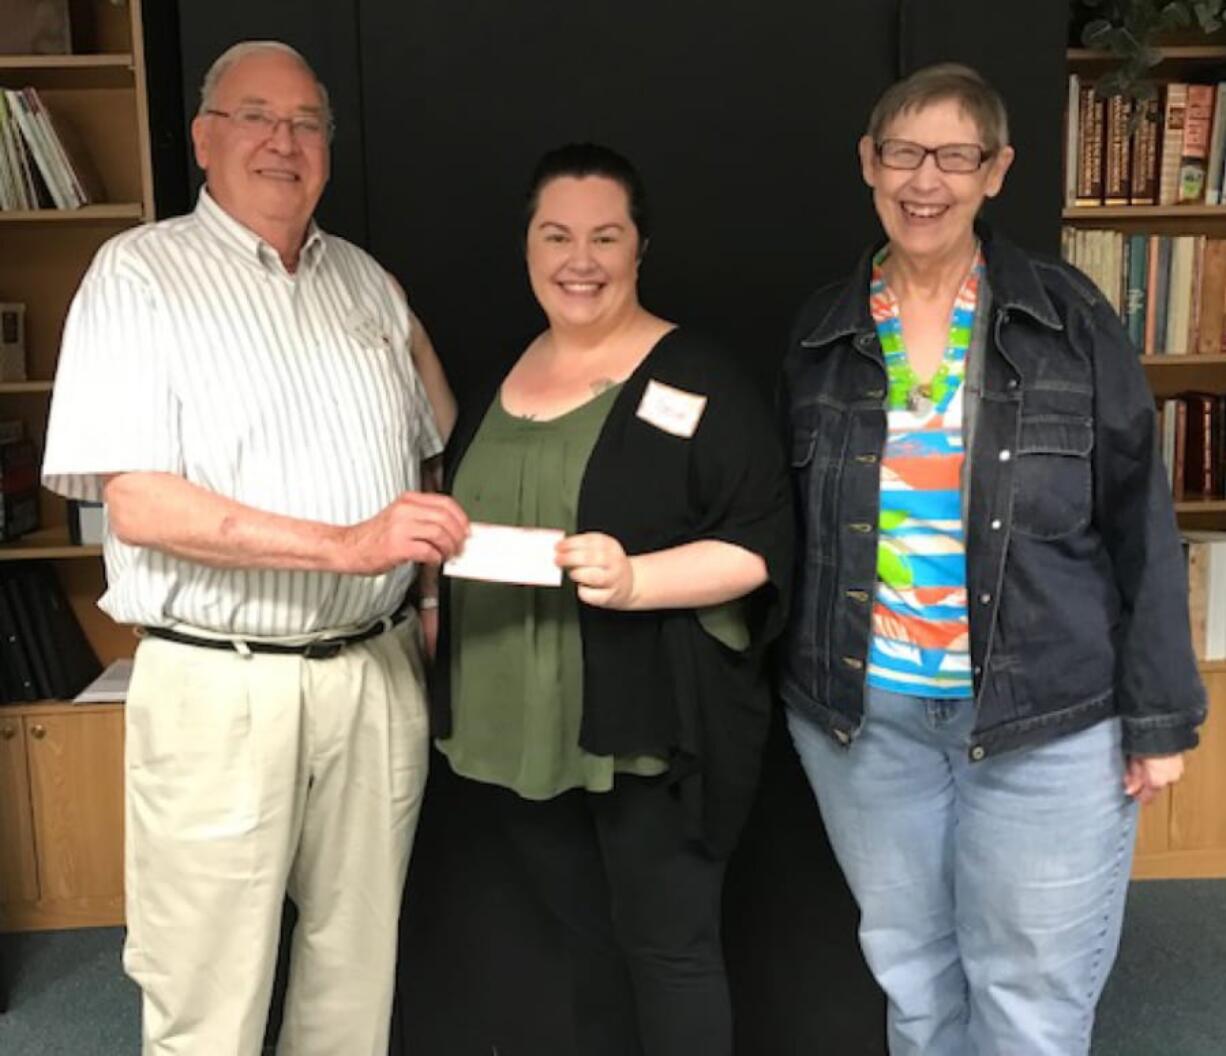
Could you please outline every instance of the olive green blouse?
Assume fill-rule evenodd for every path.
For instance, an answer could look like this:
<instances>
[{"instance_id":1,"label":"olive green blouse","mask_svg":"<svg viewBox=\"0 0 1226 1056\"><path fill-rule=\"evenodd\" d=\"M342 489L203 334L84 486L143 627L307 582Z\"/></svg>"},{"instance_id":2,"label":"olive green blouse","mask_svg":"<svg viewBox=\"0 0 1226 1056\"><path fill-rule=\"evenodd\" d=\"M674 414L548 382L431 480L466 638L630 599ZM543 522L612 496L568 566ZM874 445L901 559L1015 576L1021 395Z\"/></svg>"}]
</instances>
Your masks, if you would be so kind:
<instances>
[{"instance_id":1,"label":"olive green blouse","mask_svg":"<svg viewBox=\"0 0 1226 1056\"><path fill-rule=\"evenodd\" d=\"M452 734L438 745L459 775L507 787L526 799L542 800L575 788L608 792L616 771L653 776L667 771L667 762L653 756L615 757L590 755L579 746L583 693L583 662L577 593L569 578L559 588L522 586L457 579L450 583ZM454 477L453 496L474 521L575 531L580 486L591 452L621 386L615 386L566 414L544 421L512 417L495 398Z\"/></svg>"}]
</instances>

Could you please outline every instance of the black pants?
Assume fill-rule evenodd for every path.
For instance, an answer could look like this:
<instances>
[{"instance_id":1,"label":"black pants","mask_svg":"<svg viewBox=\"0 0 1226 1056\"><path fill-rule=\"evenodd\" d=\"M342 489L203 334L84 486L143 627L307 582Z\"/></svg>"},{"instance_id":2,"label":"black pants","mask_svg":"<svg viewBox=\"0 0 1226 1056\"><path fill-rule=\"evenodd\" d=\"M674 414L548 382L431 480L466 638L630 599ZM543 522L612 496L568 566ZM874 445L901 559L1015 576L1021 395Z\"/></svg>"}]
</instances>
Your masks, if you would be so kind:
<instances>
[{"instance_id":1,"label":"black pants","mask_svg":"<svg viewBox=\"0 0 1226 1056\"><path fill-rule=\"evenodd\" d=\"M619 775L611 793L572 791L545 802L526 801L506 790L493 789L505 832L540 896L563 929L568 954L577 1056L732 1056L731 1009L720 938L721 893L726 862L711 859L684 836L682 808L664 780Z\"/></svg>"}]
</instances>

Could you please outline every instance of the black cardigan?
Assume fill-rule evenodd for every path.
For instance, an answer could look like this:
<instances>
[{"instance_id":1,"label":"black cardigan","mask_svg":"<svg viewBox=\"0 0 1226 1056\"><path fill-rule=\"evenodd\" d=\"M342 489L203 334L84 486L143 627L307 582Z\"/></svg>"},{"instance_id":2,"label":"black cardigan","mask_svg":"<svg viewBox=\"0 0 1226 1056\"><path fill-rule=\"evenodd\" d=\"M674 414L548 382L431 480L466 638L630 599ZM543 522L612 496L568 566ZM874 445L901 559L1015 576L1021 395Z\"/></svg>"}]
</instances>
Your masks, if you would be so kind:
<instances>
[{"instance_id":1,"label":"black cardigan","mask_svg":"<svg viewBox=\"0 0 1226 1056\"><path fill-rule=\"evenodd\" d=\"M584 694L580 746L598 755L655 754L667 758L687 806L691 834L718 856L731 851L753 798L769 719L770 695L764 671L764 650L782 626L791 571L792 521L789 487L775 423L755 389L719 347L680 329L665 334L624 384L596 441L581 484L577 514L578 532L599 531L614 536L631 556L708 538L730 542L764 557L770 581L746 599L751 645L743 652L731 651L702 629L693 609L620 612L579 604L584 666ZM671 435L635 415L650 379L708 398L698 426L691 439ZM451 733L448 577L442 577L439 647L431 679L432 732L441 739ZM445 490L450 491L455 473L502 381L498 379L462 408L445 455Z\"/></svg>"}]
</instances>

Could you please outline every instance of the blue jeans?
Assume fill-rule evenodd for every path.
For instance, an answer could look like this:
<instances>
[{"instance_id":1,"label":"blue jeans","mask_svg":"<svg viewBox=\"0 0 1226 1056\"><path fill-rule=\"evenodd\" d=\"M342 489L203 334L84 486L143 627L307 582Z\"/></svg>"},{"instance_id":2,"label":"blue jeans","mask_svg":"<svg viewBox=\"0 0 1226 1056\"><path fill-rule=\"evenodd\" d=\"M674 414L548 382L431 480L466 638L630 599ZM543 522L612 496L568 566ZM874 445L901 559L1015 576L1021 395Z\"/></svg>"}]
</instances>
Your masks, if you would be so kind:
<instances>
[{"instance_id":1,"label":"blue jeans","mask_svg":"<svg viewBox=\"0 0 1226 1056\"><path fill-rule=\"evenodd\" d=\"M860 941L870 968L887 996L889 1045L892 1056L1077 1056L1088 1052L1094 1009L1118 949L1137 815L1135 804L1125 795L1119 720L1113 719L1038 747L969 763L967 749L974 718L973 702L907 696L868 689L865 727L850 749L840 747L807 719L788 711L790 732L815 793L836 855L861 909Z\"/></svg>"}]
</instances>

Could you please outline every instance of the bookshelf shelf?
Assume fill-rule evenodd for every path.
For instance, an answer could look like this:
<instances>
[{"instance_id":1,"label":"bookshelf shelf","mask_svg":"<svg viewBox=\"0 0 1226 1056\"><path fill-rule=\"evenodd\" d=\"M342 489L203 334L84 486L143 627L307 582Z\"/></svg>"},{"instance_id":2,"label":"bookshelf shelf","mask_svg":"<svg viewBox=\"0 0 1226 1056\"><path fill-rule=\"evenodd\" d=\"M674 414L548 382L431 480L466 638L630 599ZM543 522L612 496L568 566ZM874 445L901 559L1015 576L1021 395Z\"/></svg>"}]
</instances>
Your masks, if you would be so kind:
<instances>
[{"instance_id":1,"label":"bookshelf shelf","mask_svg":"<svg viewBox=\"0 0 1226 1056\"><path fill-rule=\"evenodd\" d=\"M0 82L10 87L31 85L39 89L73 89L109 87L132 87L135 68L133 56L129 53L108 53L104 54L43 55L0 55Z\"/></svg>"},{"instance_id":2,"label":"bookshelf shelf","mask_svg":"<svg viewBox=\"0 0 1226 1056\"><path fill-rule=\"evenodd\" d=\"M0 223L43 223L47 222L77 224L111 223L143 220L143 209L140 203L108 203L86 206L76 209L46 209L22 211L0 211Z\"/></svg>"},{"instance_id":3,"label":"bookshelf shelf","mask_svg":"<svg viewBox=\"0 0 1226 1056\"><path fill-rule=\"evenodd\" d=\"M1162 62L1180 62L1221 60L1226 62L1226 45L1177 45L1157 48ZM1070 48L1066 54L1070 64L1103 64L1111 62L1120 62L1119 57L1111 52L1081 48Z\"/></svg>"},{"instance_id":4,"label":"bookshelf shelf","mask_svg":"<svg viewBox=\"0 0 1226 1056\"><path fill-rule=\"evenodd\" d=\"M1181 515L1186 514L1198 515L1211 514L1226 514L1226 499L1213 499L1191 499L1175 502L1176 513Z\"/></svg>"},{"instance_id":5,"label":"bookshelf shelf","mask_svg":"<svg viewBox=\"0 0 1226 1056\"><path fill-rule=\"evenodd\" d=\"M0 382L0 395L10 394L50 393L53 389L53 381L22 381L20 382Z\"/></svg>"},{"instance_id":6,"label":"bookshelf shelf","mask_svg":"<svg viewBox=\"0 0 1226 1056\"><path fill-rule=\"evenodd\" d=\"M99 53L94 54L42 55L0 55L0 70L16 69L21 70L103 68L117 67L131 69L133 65L133 56L129 53L117 54Z\"/></svg>"},{"instance_id":7,"label":"bookshelf shelf","mask_svg":"<svg viewBox=\"0 0 1226 1056\"><path fill-rule=\"evenodd\" d=\"M60 525L37 530L11 542L0 544L0 561L51 559L95 558L101 555L102 547L95 545L75 545L71 542L66 525Z\"/></svg>"},{"instance_id":8,"label":"bookshelf shelf","mask_svg":"<svg viewBox=\"0 0 1226 1056\"><path fill-rule=\"evenodd\" d=\"M1154 395L1159 398L1173 397L1185 392L1208 391L1220 391L1226 371L1226 355L1153 355L1140 357Z\"/></svg>"},{"instance_id":9,"label":"bookshelf shelf","mask_svg":"<svg viewBox=\"0 0 1226 1056\"><path fill-rule=\"evenodd\" d=\"M1175 206L1151 206L1128 205L1124 206L1095 206L1065 207L1061 216L1067 222L1088 222L1132 220L1141 221L1166 220L1195 220L1202 224L1206 221L1218 220L1226 222L1226 206L1187 205Z\"/></svg>"}]
</instances>

